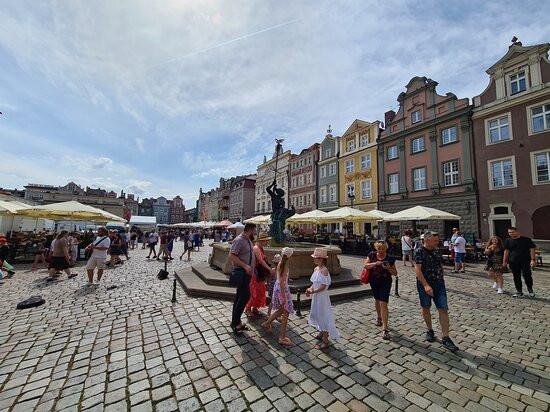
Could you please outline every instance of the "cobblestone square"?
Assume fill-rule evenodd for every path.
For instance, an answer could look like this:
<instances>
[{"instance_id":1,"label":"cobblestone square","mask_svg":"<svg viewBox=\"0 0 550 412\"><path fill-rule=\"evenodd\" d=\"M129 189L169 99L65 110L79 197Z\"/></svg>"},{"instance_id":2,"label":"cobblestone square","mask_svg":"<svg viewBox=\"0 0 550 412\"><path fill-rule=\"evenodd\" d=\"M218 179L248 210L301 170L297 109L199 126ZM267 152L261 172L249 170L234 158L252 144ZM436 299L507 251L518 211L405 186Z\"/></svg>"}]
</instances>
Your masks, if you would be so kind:
<instances>
[{"instance_id":1,"label":"cobblestone square","mask_svg":"<svg viewBox=\"0 0 550 412\"><path fill-rule=\"evenodd\" d=\"M169 262L170 280L158 280L156 275L163 266L161 262L145 259L145 250L131 250L131 259L122 266L107 270L102 285L87 288L83 262L75 268L79 276L47 284L45 271L29 272L30 265L18 265L16 276L0 286L0 411L191 411L195 410L218 411L367 410L488 411L492 410L547 411L550 406L550 328L549 324L550 273L547 269L534 271L536 298L512 299L510 292L501 297L493 290L480 264L471 265L467 274L446 274L451 320L451 336L461 351L451 354L438 342L426 343L413 271L398 262L400 297L390 296L390 342L381 340L379 328L373 326L376 315L372 298L345 301L333 305L341 338L327 351L314 350L315 331L307 325L307 310L302 318L291 316L289 335L297 345L285 349L277 343L278 326L272 335L261 329L259 320L250 321L251 330L244 336L235 338L229 327L232 302L187 297L178 285L176 303L171 303L173 271L191 264L177 259L184 245L177 241L174 252L176 260ZM17 311L16 304L32 295L42 295L47 303L39 308ZM343 264L361 269L362 257L341 256ZM192 254L192 263L206 262L210 246ZM505 286L509 291L513 287L510 275L505 274ZM434 329L439 336L437 317L434 311Z\"/></svg>"}]
</instances>

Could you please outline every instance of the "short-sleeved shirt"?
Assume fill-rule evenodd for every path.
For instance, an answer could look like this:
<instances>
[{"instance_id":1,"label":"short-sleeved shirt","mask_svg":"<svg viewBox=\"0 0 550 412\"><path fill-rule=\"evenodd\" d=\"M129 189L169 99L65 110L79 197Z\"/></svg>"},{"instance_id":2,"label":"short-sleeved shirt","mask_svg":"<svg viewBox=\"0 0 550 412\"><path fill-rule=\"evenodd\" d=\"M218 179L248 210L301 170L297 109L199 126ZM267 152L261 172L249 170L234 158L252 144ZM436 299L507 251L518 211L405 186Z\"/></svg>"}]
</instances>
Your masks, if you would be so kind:
<instances>
[{"instance_id":1,"label":"short-sleeved shirt","mask_svg":"<svg viewBox=\"0 0 550 412\"><path fill-rule=\"evenodd\" d=\"M412 240L409 236L402 236L401 240L401 244L402 250L406 251L411 250L414 246L414 244Z\"/></svg>"},{"instance_id":2,"label":"short-sleeved shirt","mask_svg":"<svg viewBox=\"0 0 550 412\"><path fill-rule=\"evenodd\" d=\"M530 238L521 236L516 239L510 238L506 239L504 243L504 249L509 250L509 254L508 261L514 263L527 262L531 260L530 249L537 247Z\"/></svg>"},{"instance_id":3,"label":"short-sleeved shirt","mask_svg":"<svg viewBox=\"0 0 550 412\"><path fill-rule=\"evenodd\" d=\"M158 235L155 233L151 233L149 236L149 243L156 243L158 240Z\"/></svg>"},{"instance_id":4,"label":"short-sleeved shirt","mask_svg":"<svg viewBox=\"0 0 550 412\"><path fill-rule=\"evenodd\" d=\"M167 235L165 234L161 234L160 239L160 243L162 244L166 244L167 242Z\"/></svg>"},{"instance_id":5,"label":"short-sleeved shirt","mask_svg":"<svg viewBox=\"0 0 550 412\"><path fill-rule=\"evenodd\" d=\"M391 273L386 269L381 266L375 266L370 269L370 276L378 278L383 278L391 280ZM394 266L396 259L393 257L388 255L383 259L378 259L377 252L371 252L368 256L371 263L373 263L379 260L388 262L389 266Z\"/></svg>"},{"instance_id":6,"label":"short-sleeved shirt","mask_svg":"<svg viewBox=\"0 0 550 412\"><path fill-rule=\"evenodd\" d=\"M454 242L454 243L458 243L458 245L453 245L453 246L455 253L466 253L466 240L461 236L457 236Z\"/></svg>"},{"instance_id":7,"label":"short-sleeved shirt","mask_svg":"<svg viewBox=\"0 0 550 412\"><path fill-rule=\"evenodd\" d=\"M91 257L96 258L107 258L107 252L110 246L111 242L110 238L107 236L97 236L93 243L96 247L107 248L104 250L93 249L91 256Z\"/></svg>"},{"instance_id":8,"label":"short-sleeved shirt","mask_svg":"<svg viewBox=\"0 0 550 412\"><path fill-rule=\"evenodd\" d=\"M241 234L233 240L231 247L230 252L235 255L243 262L250 265L250 266L255 267L255 257L253 251L253 245L251 241L247 238ZM234 269L238 266L233 265Z\"/></svg>"},{"instance_id":9,"label":"short-sleeved shirt","mask_svg":"<svg viewBox=\"0 0 550 412\"><path fill-rule=\"evenodd\" d=\"M415 263L422 265L421 268L422 273L426 281L431 285L435 285L444 282L442 264L442 258L438 250L436 249L432 251L429 250L424 247L418 249L415 255Z\"/></svg>"}]
</instances>

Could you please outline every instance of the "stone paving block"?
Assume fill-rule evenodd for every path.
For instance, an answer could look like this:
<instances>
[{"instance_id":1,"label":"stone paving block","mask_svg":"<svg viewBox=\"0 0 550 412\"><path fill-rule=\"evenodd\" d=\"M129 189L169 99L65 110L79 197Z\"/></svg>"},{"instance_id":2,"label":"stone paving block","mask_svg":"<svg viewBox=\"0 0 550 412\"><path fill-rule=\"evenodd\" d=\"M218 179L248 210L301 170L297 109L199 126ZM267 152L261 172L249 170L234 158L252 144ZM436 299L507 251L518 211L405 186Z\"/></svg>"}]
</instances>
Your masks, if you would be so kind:
<instances>
[{"instance_id":1,"label":"stone paving block","mask_svg":"<svg viewBox=\"0 0 550 412\"><path fill-rule=\"evenodd\" d=\"M200 402L196 397L192 397L185 400L182 400L178 405L180 411L195 411L201 408Z\"/></svg>"}]
</instances>

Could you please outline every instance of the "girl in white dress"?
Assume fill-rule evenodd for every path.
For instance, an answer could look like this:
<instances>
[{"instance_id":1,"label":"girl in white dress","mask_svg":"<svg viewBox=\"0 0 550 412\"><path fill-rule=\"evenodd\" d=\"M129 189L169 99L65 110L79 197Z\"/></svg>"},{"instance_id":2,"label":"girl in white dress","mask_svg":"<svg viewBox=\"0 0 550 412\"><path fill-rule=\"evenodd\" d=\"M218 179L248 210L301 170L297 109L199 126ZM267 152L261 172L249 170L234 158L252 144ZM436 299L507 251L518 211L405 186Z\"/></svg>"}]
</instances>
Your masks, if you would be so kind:
<instances>
[{"instance_id":1,"label":"girl in white dress","mask_svg":"<svg viewBox=\"0 0 550 412\"><path fill-rule=\"evenodd\" d=\"M328 257L326 249L322 248L315 248L314 253L311 255L316 266L311 277L312 286L306 290L306 296L312 296L309 324L314 327L320 332L317 338L322 341L314 347L317 349L326 349L329 345L329 337L332 339L338 339L340 335L335 325L328 289L331 283L331 278L326 265Z\"/></svg>"}]
</instances>

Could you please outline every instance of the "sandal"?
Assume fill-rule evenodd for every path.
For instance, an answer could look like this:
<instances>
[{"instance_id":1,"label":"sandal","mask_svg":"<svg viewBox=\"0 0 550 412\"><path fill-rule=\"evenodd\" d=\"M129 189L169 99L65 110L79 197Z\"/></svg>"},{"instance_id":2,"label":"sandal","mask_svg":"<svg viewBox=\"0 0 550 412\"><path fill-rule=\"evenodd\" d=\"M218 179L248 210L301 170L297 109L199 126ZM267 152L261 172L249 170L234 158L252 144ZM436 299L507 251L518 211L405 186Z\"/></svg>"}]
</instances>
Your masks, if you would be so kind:
<instances>
[{"instance_id":1,"label":"sandal","mask_svg":"<svg viewBox=\"0 0 550 412\"><path fill-rule=\"evenodd\" d=\"M72 273L68 275L68 279L71 279L77 276L79 274L75 273Z\"/></svg>"},{"instance_id":2,"label":"sandal","mask_svg":"<svg viewBox=\"0 0 550 412\"><path fill-rule=\"evenodd\" d=\"M267 322L263 322L261 325L262 328L269 332L273 331L272 330L272 326L271 325L267 325Z\"/></svg>"},{"instance_id":3,"label":"sandal","mask_svg":"<svg viewBox=\"0 0 550 412\"><path fill-rule=\"evenodd\" d=\"M237 327L233 326L231 326L231 328L234 334L239 335L241 335L245 332L241 329L237 329Z\"/></svg>"},{"instance_id":4,"label":"sandal","mask_svg":"<svg viewBox=\"0 0 550 412\"><path fill-rule=\"evenodd\" d=\"M235 328L238 330L242 331L249 330L249 329L246 324L242 323L240 324Z\"/></svg>"},{"instance_id":5,"label":"sandal","mask_svg":"<svg viewBox=\"0 0 550 412\"><path fill-rule=\"evenodd\" d=\"M283 339L279 339L278 343L284 346L293 346L294 344L294 343L290 338L286 337Z\"/></svg>"},{"instance_id":6,"label":"sandal","mask_svg":"<svg viewBox=\"0 0 550 412\"><path fill-rule=\"evenodd\" d=\"M315 349L321 350L325 349L329 347L329 344L325 342L322 342L320 343L316 345L315 344Z\"/></svg>"},{"instance_id":7,"label":"sandal","mask_svg":"<svg viewBox=\"0 0 550 412\"><path fill-rule=\"evenodd\" d=\"M390 336L388 331L386 330L384 330L382 335L382 339L386 340L390 340Z\"/></svg>"},{"instance_id":8,"label":"sandal","mask_svg":"<svg viewBox=\"0 0 550 412\"><path fill-rule=\"evenodd\" d=\"M315 338L315 339L320 340L324 339L323 338L323 337L322 333L319 333Z\"/></svg>"},{"instance_id":9,"label":"sandal","mask_svg":"<svg viewBox=\"0 0 550 412\"><path fill-rule=\"evenodd\" d=\"M382 326L382 320L381 318L377 318L377 321L375 322L375 326Z\"/></svg>"}]
</instances>

